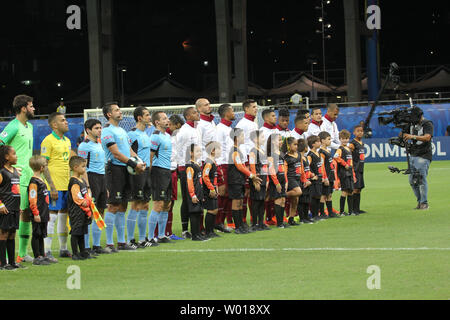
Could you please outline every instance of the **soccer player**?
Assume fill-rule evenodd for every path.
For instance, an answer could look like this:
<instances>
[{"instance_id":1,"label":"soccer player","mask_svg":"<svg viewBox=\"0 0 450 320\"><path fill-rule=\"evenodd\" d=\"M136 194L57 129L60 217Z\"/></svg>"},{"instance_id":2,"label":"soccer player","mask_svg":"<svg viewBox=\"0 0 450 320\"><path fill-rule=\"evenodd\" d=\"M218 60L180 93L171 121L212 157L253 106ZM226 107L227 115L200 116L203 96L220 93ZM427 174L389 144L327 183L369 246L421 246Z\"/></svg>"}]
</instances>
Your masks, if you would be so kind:
<instances>
[{"instance_id":1,"label":"soccer player","mask_svg":"<svg viewBox=\"0 0 450 320\"><path fill-rule=\"evenodd\" d=\"M71 149L71 140L63 135L69 131L68 122L64 114L55 112L49 115L48 123L53 131L41 142L41 155L47 159L48 165L44 174L51 196L49 208L50 212L47 232L48 236L44 241L46 254L52 262L56 261L51 252L56 219L57 221L57 230L60 247L60 257L72 257L67 248L68 226L67 203L68 187L70 176L69 160L71 156L75 154Z\"/></svg>"},{"instance_id":2,"label":"soccer player","mask_svg":"<svg viewBox=\"0 0 450 320\"><path fill-rule=\"evenodd\" d=\"M332 196L335 176L334 169L334 160L329 149L328 149L331 143L331 137L329 133L325 131L319 133L319 137L321 144L319 151L320 156L321 155L325 170L324 171L324 177L326 176L322 185L322 194L320 206L320 212L321 216L326 217L324 208L325 203L328 211L328 217L333 218L340 217L333 212L332 201Z\"/></svg>"},{"instance_id":3,"label":"soccer player","mask_svg":"<svg viewBox=\"0 0 450 320\"><path fill-rule=\"evenodd\" d=\"M242 129L235 128L229 133L234 142L233 147L230 151L230 160L231 164L228 165L228 191L229 197L232 201L232 214L235 225L235 234L242 234L250 232L254 231L243 227L243 200L245 196L245 188L246 178L250 178L253 183L261 184L262 180L258 177L249 171L245 165L243 154L239 147L244 141L244 133Z\"/></svg>"},{"instance_id":4,"label":"soccer player","mask_svg":"<svg viewBox=\"0 0 450 320\"><path fill-rule=\"evenodd\" d=\"M350 136L350 132L344 129L339 134L339 138L341 142L341 145L338 150L336 150L334 157L338 165L337 168L337 172L340 182L341 189L342 193L340 199L340 214L345 216L354 214L355 215L359 215L359 213L354 211L353 204L353 195L352 197L354 186L355 174L353 170L353 164L352 153L351 149L347 146L349 141ZM348 213L344 212L345 206L345 201L347 197L348 209Z\"/></svg>"},{"instance_id":5,"label":"soccer player","mask_svg":"<svg viewBox=\"0 0 450 320\"><path fill-rule=\"evenodd\" d=\"M264 222L264 206L266 195L268 170L267 159L262 147L264 141L264 137L262 132L258 130L251 133L250 137L254 144L254 147L250 150L249 159L250 171L262 179L261 184L255 182L250 184L250 196L252 208L251 207L252 223L251 230L256 231L271 230Z\"/></svg>"},{"instance_id":6,"label":"soccer player","mask_svg":"<svg viewBox=\"0 0 450 320\"><path fill-rule=\"evenodd\" d=\"M106 244L110 252L119 252L114 246L113 239L114 224L116 226L118 245L118 250L135 250L125 242L125 214L131 190L131 181L130 176L127 170L127 165L135 169L137 174L142 174L145 170L145 163L137 163L129 158L137 156L131 147L129 138L125 130L119 126L119 122L123 119L123 115L117 103L115 102L109 102L103 108L103 113L108 122L102 131L101 136L101 141L107 163L105 171L106 185L108 194L107 203L107 210L105 214L106 233L107 239Z\"/></svg>"},{"instance_id":7,"label":"soccer player","mask_svg":"<svg viewBox=\"0 0 450 320\"><path fill-rule=\"evenodd\" d=\"M20 202L20 178L18 170L12 166L17 165L17 155L13 147L5 145L1 145L0 148L0 269L13 270L19 268L27 268L14 261L15 253L15 239L16 231L19 226ZM8 257L8 265L6 262L6 253Z\"/></svg>"},{"instance_id":8,"label":"soccer player","mask_svg":"<svg viewBox=\"0 0 450 320\"><path fill-rule=\"evenodd\" d=\"M296 117L303 115L305 116L308 122L309 125L311 121L309 110L305 109L301 109L297 111Z\"/></svg>"},{"instance_id":9,"label":"soccer player","mask_svg":"<svg viewBox=\"0 0 450 320\"><path fill-rule=\"evenodd\" d=\"M286 194L289 200L290 208L288 212L289 216L288 225L295 226L299 224L294 221L297 211L299 197L301 196L302 192L300 185L301 169L301 155L298 151L298 140L292 137L289 137L284 140L281 148L281 152L285 155L285 159L287 166L287 173L288 185Z\"/></svg>"},{"instance_id":10,"label":"soccer player","mask_svg":"<svg viewBox=\"0 0 450 320\"><path fill-rule=\"evenodd\" d=\"M177 199L178 193L178 177L176 157L177 134L178 134L180 129L184 124L184 120L178 115L172 115L169 119L169 125L166 131L171 137L172 145L171 165L172 183L172 193L171 202L168 214L168 219L165 232L166 236L168 236L170 240L184 240L184 238L179 237L173 234L172 230L173 214L173 210L174 204Z\"/></svg>"},{"instance_id":11,"label":"soccer player","mask_svg":"<svg viewBox=\"0 0 450 320\"><path fill-rule=\"evenodd\" d=\"M314 107L311 111L311 122L310 122L308 127L307 134L308 137L313 135L318 136L319 133L325 130L321 127L323 126L322 112L320 108L318 107Z\"/></svg>"},{"instance_id":12,"label":"soccer player","mask_svg":"<svg viewBox=\"0 0 450 320\"><path fill-rule=\"evenodd\" d=\"M309 218L309 209L311 200L310 191L310 187L312 184L311 179L313 175L310 170L309 162L306 156L308 149L307 141L303 139L298 139L298 152L300 152L302 158L301 175L300 180L302 184L301 188L302 190L302 194L299 198L298 210L300 217L300 222L307 224L313 224L315 221Z\"/></svg>"},{"instance_id":13,"label":"soccer player","mask_svg":"<svg viewBox=\"0 0 450 320\"><path fill-rule=\"evenodd\" d=\"M46 158L36 155L30 159L29 164L33 172L28 189L30 209L33 216L32 227L32 237L31 244L34 256L33 265L48 265L51 263L45 258L44 240L47 235L47 225L49 217L49 194L45 183L42 178L43 173L47 164Z\"/></svg>"},{"instance_id":14,"label":"soccer player","mask_svg":"<svg viewBox=\"0 0 450 320\"><path fill-rule=\"evenodd\" d=\"M26 95L17 95L13 101L13 110L16 116L4 129L0 136L0 145L6 144L14 148L18 157L17 164L14 166L21 172L20 179L20 217L18 234L19 238L19 251L16 262L32 262L34 259L27 254L27 249L31 232L31 225L27 189L28 185L33 173L29 166L29 161L32 156L33 150L33 125L29 122L34 116L35 109L33 105L33 98Z\"/></svg>"},{"instance_id":15,"label":"soccer player","mask_svg":"<svg viewBox=\"0 0 450 320\"><path fill-rule=\"evenodd\" d=\"M227 185L229 157L230 151L233 146L233 141L230 135L232 122L235 120L235 116L233 108L230 104L223 104L219 107L218 111L221 121L217 126L217 138L222 150L221 154L215 159L218 167L218 213L216 217L215 229L225 233L230 233L231 229L224 225L225 219L226 217L230 224L232 220L231 213L231 201L228 197Z\"/></svg>"},{"instance_id":16,"label":"soccer player","mask_svg":"<svg viewBox=\"0 0 450 320\"><path fill-rule=\"evenodd\" d=\"M307 141L309 146L310 150L307 156L311 171L314 175L311 179L312 185L310 186L311 204L312 219L315 221L323 220L319 216L320 201L322 194L322 187L324 170L323 165L323 161L318 151L321 145L320 138L315 135L308 137Z\"/></svg>"},{"instance_id":17,"label":"soccer player","mask_svg":"<svg viewBox=\"0 0 450 320\"><path fill-rule=\"evenodd\" d=\"M220 156L221 150L220 146L218 142L209 142L206 146L206 151L208 156L205 161L203 168L202 175L204 199L203 207L207 212L205 219L205 237L209 238L220 237L214 232L214 228L216 217L218 210L218 206L217 197L218 193L217 186L217 165L215 160L216 156Z\"/></svg>"},{"instance_id":18,"label":"soccer player","mask_svg":"<svg viewBox=\"0 0 450 320\"><path fill-rule=\"evenodd\" d=\"M72 176L69 181L68 190L68 211L71 229L70 233L71 235L72 259L77 260L91 259L96 257L90 255L88 251L86 251L84 240L85 236L88 232L88 225L92 223L92 212L90 208L90 204L92 200L90 196L86 181L82 178L86 173L86 161L84 158L77 156L72 156L69 162L69 165L72 172Z\"/></svg>"},{"instance_id":19,"label":"soccer player","mask_svg":"<svg viewBox=\"0 0 450 320\"><path fill-rule=\"evenodd\" d=\"M322 119L323 122L321 127L321 131L327 131L331 136L331 143L330 148L335 150L339 148L340 146L339 131L336 122L336 120L339 114L339 108L337 104L333 103L330 103L327 108L327 112L323 118Z\"/></svg>"},{"instance_id":20,"label":"soccer player","mask_svg":"<svg viewBox=\"0 0 450 320\"><path fill-rule=\"evenodd\" d=\"M97 119L89 119L85 122L84 126L86 133L86 139L79 145L77 153L79 157L86 159L86 175L83 177L91 191L92 197L96 207L103 218L106 205L107 194L105 176L105 153L102 147L100 140L102 129L101 122ZM101 231L95 222L89 226L88 232L85 236L85 245L87 252L94 256L98 254L111 253L109 249L102 248L100 243L101 235ZM91 232L92 228L93 248L90 247L89 235Z\"/></svg>"},{"instance_id":21,"label":"soccer player","mask_svg":"<svg viewBox=\"0 0 450 320\"><path fill-rule=\"evenodd\" d=\"M244 143L241 147L241 151L243 155L243 160L248 170L249 167L248 158L250 150L254 147L253 143L250 138L250 133L259 129L255 121L257 114L258 110L256 101L249 99L244 101L242 105L245 113L243 118L237 123L236 128L240 129L244 131ZM247 231L248 227L246 222L247 208L248 198L250 190L248 181L246 181L245 186L245 191L244 198L242 203L243 207L243 217L244 221L243 226ZM231 157L229 160L229 164L232 163ZM252 203L249 203L250 208Z\"/></svg>"},{"instance_id":22,"label":"soccer player","mask_svg":"<svg viewBox=\"0 0 450 320\"><path fill-rule=\"evenodd\" d=\"M308 136L309 121L306 117L305 115L299 115L294 119L295 127L291 132L291 136L298 140L301 139L306 140Z\"/></svg>"},{"instance_id":23,"label":"soccer player","mask_svg":"<svg viewBox=\"0 0 450 320\"><path fill-rule=\"evenodd\" d=\"M150 166L151 140L145 131L151 122L150 112L143 106L135 108L133 115L137 126L128 132L132 149L146 165L144 173L137 175L131 176L131 181L132 197L131 208L129 211L127 219L127 239L130 246L136 248L143 248L152 244L145 240L146 235L147 219L149 207L149 203L151 196L151 187ZM134 237L136 224L138 219L139 242L136 241Z\"/></svg>"},{"instance_id":24,"label":"soccer player","mask_svg":"<svg viewBox=\"0 0 450 320\"><path fill-rule=\"evenodd\" d=\"M169 119L165 113L160 110L152 114L152 120L156 129L150 138L151 143L150 148L151 152L150 157L150 167L152 186L152 190L153 208L150 214L148 225L149 225L149 234L150 242L155 243L169 243L172 241L165 235L165 231L168 218L168 213L172 196L172 184L171 161L172 149L171 136L166 132L169 123ZM158 224L158 237L153 239L154 231Z\"/></svg>"},{"instance_id":25,"label":"soccer player","mask_svg":"<svg viewBox=\"0 0 450 320\"><path fill-rule=\"evenodd\" d=\"M264 138L263 146L263 150L269 158L271 155L267 151L267 144L268 138L272 135L270 134L279 133L279 130L275 127L276 121L276 115L273 109L267 109L262 112L262 116L264 123L260 130L263 134ZM277 223L274 220L274 209L276 208L272 200L270 200L265 202L266 214L266 220L268 224L273 225Z\"/></svg>"},{"instance_id":26,"label":"soccer player","mask_svg":"<svg viewBox=\"0 0 450 320\"><path fill-rule=\"evenodd\" d=\"M354 186L353 193L353 206L354 212L360 213L365 213L365 211L360 209L361 193L362 189L365 187L364 180L364 165L365 153L364 144L362 140L364 135L364 130L362 125L355 126L353 134L354 134L355 138L350 142L349 147L352 152L352 157L356 179Z\"/></svg>"},{"instance_id":27,"label":"soccer player","mask_svg":"<svg viewBox=\"0 0 450 320\"><path fill-rule=\"evenodd\" d=\"M291 132L289 129L290 113L288 109L287 108L283 108L279 110L278 115L278 123L276 126L283 139L288 138L286 137L291 137Z\"/></svg>"},{"instance_id":28,"label":"soccer player","mask_svg":"<svg viewBox=\"0 0 450 320\"><path fill-rule=\"evenodd\" d=\"M268 200L274 200L274 209L277 227L282 228L286 228L289 226L284 221L284 209L287 185L288 182L287 177L287 165L284 158L284 155L280 153L280 148L282 141L281 135L277 133L272 133L267 140L267 148L266 146L270 178L269 181L269 185L267 194L268 196Z\"/></svg>"},{"instance_id":29,"label":"soccer player","mask_svg":"<svg viewBox=\"0 0 450 320\"><path fill-rule=\"evenodd\" d=\"M200 231L200 216L203 211L203 198L202 173L200 165L202 153L200 145L191 144L187 149L186 153L190 155L189 161L186 161L186 179L188 194L188 199L187 204L189 215L191 222L191 237L193 241L206 241L211 239L203 236Z\"/></svg>"},{"instance_id":30,"label":"soccer player","mask_svg":"<svg viewBox=\"0 0 450 320\"><path fill-rule=\"evenodd\" d=\"M178 173L180 181L182 197L182 202L180 210L181 212L182 234L182 238L191 238L191 235L188 230L189 221L188 202L188 196L186 176L186 162L189 162L189 155L186 151L188 146L192 144L201 145L202 140L200 131L196 128L196 124L200 119L199 114L195 107L189 107L184 110L183 115L186 121L186 122L180 129L177 135L177 142L176 149L178 169Z\"/></svg>"}]
</instances>

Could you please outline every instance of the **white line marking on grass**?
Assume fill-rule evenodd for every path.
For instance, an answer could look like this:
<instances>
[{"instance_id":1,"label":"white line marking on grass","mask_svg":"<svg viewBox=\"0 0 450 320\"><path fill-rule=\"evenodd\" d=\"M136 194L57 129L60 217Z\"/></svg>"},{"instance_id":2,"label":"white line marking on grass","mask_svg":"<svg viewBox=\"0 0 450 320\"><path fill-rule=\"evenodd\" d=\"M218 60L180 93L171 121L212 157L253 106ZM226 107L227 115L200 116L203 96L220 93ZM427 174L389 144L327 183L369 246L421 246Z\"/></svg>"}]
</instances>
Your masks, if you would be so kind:
<instances>
[{"instance_id":1,"label":"white line marking on grass","mask_svg":"<svg viewBox=\"0 0 450 320\"><path fill-rule=\"evenodd\" d=\"M210 252L224 252L222 253L231 252L259 252L282 251L302 251L306 252L311 251L450 251L450 248L437 248L420 247L416 248L245 248L211 249L166 249L154 251L157 252L190 253L195 252L197 253Z\"/></svg>"}]
</instances>

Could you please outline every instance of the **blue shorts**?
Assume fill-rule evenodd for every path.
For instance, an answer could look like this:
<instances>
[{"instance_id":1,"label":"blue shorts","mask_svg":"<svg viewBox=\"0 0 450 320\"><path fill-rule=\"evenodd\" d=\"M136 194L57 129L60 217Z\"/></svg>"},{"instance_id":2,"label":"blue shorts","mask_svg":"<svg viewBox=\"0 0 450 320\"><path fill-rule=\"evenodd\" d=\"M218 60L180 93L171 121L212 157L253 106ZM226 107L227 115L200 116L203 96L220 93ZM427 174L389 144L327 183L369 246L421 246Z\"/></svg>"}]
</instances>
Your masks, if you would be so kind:
<instances>
[{"instance_id":1,"label":"blue shorts","mask_svg":"<svg viewBox=\"0 0 450 320\"><path fill-rule=\"evenodd\" d=\"M63 210L67 209L68 195L68 191L58 191L58 198L55 202L50 196L49 210L52 211L56 211ZM54 203L54 207L53 205Z\"/></svg>"}]
</instances>

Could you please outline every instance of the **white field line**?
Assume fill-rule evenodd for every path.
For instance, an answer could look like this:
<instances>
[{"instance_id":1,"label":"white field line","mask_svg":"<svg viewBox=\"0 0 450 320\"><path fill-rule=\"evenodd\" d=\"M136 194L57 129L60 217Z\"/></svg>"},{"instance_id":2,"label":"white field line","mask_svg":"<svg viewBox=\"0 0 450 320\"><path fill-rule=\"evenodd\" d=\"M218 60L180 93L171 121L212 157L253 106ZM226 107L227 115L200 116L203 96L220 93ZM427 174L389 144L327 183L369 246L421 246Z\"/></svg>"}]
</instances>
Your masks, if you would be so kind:
<instances>
[{"instance_id":1,"label":"white field line","mask_svg":"<svg viewBox=\"0 0 450 320\"><path fill-rule=\"evenodd\" d=\"M324 248L235 248L213 249L171 249L153 250L154 253L166 252L169 253L204 253L213 252L217 253L240 252L262 252L285 251L298 251L302 252L323 251L450 251L450 248L431 248L427 247L407 248L338 248L326 247ZM150 250L146 249L144 250L142 249L130 251L121 251L124 252L152 252L151 247Z\"/></svg>"}]
</instances>

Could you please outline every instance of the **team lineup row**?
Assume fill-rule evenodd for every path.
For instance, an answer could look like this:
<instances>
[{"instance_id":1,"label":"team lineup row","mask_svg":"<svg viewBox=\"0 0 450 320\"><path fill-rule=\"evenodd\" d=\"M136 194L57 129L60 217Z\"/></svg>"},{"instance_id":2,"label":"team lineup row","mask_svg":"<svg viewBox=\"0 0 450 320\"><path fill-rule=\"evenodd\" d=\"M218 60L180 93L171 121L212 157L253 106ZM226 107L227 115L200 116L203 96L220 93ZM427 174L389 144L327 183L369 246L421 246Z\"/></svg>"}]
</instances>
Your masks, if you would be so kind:
<instances>
[{"instance_id":1,"label":"team lineup row","mask_svg":"<svg viewBox=\"0 0 450 320\"><path fill-rule=\"evenodd\" d=\"M108 122L103 128L99 120L90 119L85 122L86 140L80 144L77 156L71 150L70 140L63 135L69 130L64 114L55 113L49 116L49 124L53 131L41 144L41 155L47 159L47 165L31 170L29 165L14 164L22 173L16 180L21 190L15 194L20 196L21 224L31 217L33 224L32 244L36 265L57 262L51 251L56 219L60 246L60 257L79 259L91 258L96 255L153 246L190 237L193 241L203 241L219 236L213 231L232 232L229 226L233 223L234 233L239 234L270 229L268 225L275 224L280 228L298 224L293 217L299 216L299 223L313 223L319 220L346 215L344 208L347 199L349 214L359 214L360 190L364 188L363 171L364 166L363 129L360 125L354 128L355 139L349 144L350 133L346 130L338 131L335 121L339 113L338 105L329 105L324 118L319 109L297 111L294 130L289 131L289 111L280 109L277 116L272 108L262 111L264 125L259 129L255 121L258 110L256 101L248 100L243 103L245 115L233 129L231 125L235 118L233 107L227 103L219 107L220 121L216 126L208 99L198 99L195 106L184 109L183 116L173 115L169 118L163 111L151 113L143 106L133 110L137 126L128 133L118 125L124 116L116 102L103 106L103 113ZM47 198L49 214L41 214L30 191L45 198L46 190L21 182L34 171L34 178L45 177L40 186L49 188L51 201ZM172 234L173 206L178 194L178 179L181 187L182 202L180 210L182 233L180 238ZM106 224L106 248L100 247L101 225L98 221L90 223L96 207ZM342 189L339 213L332 208L331 198L333 189ZM16 263L27 261L26 246L23 251L19 240L19 254ZM1 135L3 143L11 142L11 128ZM72 256L67 249L68 227L72 236ZM31 113L28 102L26 108L21 108L16 119L20 123L20 115ZM251 227L246 223L247 205L251 215ZM117 248L113 242L114 225L117 232ZM144 131L153 124L154 130L150 136ZM138 223L139 241L133 238ZM148 217L150 198L153 202L151 213ZM91 231L93 242L92 250L89 241ZM131 206L125 219L129 200ZM21 144L10 144L17 149ZM225 218L230 225L225 227Z\"/></svg>"}]
</instances>

